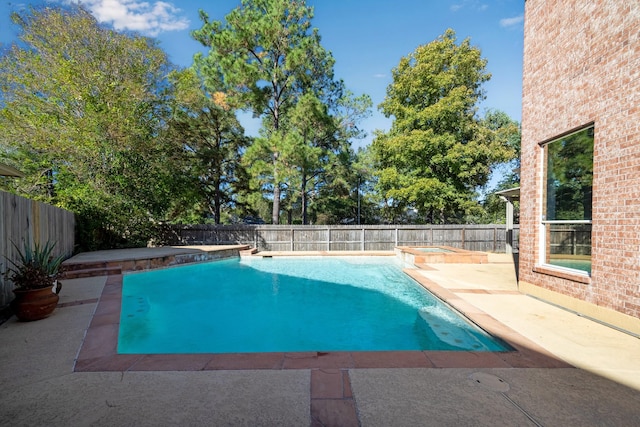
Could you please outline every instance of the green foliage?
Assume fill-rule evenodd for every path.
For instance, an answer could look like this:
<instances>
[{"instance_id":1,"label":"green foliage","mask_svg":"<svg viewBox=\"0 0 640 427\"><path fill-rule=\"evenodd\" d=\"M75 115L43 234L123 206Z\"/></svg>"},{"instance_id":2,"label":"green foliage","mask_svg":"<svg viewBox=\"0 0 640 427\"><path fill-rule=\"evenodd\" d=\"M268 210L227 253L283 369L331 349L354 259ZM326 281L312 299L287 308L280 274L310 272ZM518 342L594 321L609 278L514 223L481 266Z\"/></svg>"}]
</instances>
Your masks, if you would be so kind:
<instances>
[{"instance_id":1,"label":"green foliage","mask_svg":"<svg viewBox=\"0 0 640 427\"><path fill-rule=\"evenodd\" d=\"M483 210L481 214L467 218L466 222L473 223L505 223L505 201L494 193L498 191L514 188L519 186L520 178L520 127L518 123L510 118L506 113L494 110L490 110L485 115L482 121L487 128L496 132L499 139L505 141L507 145L511 148L514 157L495 168L494 173L502 172L502 177L493 188L486 190L484 199L481 203ZM519 220L519 201L514 201L514 220L517 224Z\"/></svg>"},{"instance_id":2,"label":"green foliage","mask_svg":"<svg viewBox=\"0 0 640 427\"><path fill-rule=\"evenodd\" d=\"M496 140L505 142L512 154L500 167L506 171L500 181L496 190L502 190L518 186L520 181L520 165L521 141L520 124L509 117L506 113L496 110L490 110L485 113L482 123L486 128L495 133Z\"/></svg>"},{"instance_id":3,"label":"green foliage","mask_svg":"<svg viewBox=\"0 0 640 427\"><path fill-rule=\"evenodd\" d=\"M7 258L12 266L8 267L6 274L8 279L13 282L17 289L23 290L38 289L52 287L62 272L61 265L65 258L65 255L53 256L53 251L55 247L55 243L47 242L43 247L36 243L33 248L25 242L23 250L21 250L14 244L18 254L18 260L14 261Z\"/></svg>"},{"instance_id":4,"label":"green foliage","mask_svg":"<svg viewBox=\"0 0 640 427\"><path fill-rule=\"evenodd\" d=\"M174 205L172 215L174 221L206 222L207 218L213 218L214 224L221 224L224 210L230 217L230 211L236 207L243 192L247 192L246 183L246 173L241 164L241 154L250 141L244 135L244 131L227 102L226 96L222 91L208 92L203 88L201 80L194 70L188 69L170 74L170 78L175 88L175 98L172 105L172 116L168 124L168 139L177 145L182 154L181 171L189 189L186 200Z\"/></svg>"},{"instance_id":5,"label":"green foliage","mask_svg":"<svg viewBox=\"0 0 640 427\"><path fill-rule=\"evenodd\" d=\"M588 128L555 141L551 142L545 146L547 163L546 172L546 208L544 214L548 220L587 220L592 218L593 157L594 144L593 128Z\"/></svg>"},{"instance_id":6,"label":"green foliage","mask_svg":"<svg viewBox=\"0 0 640 427\"><path fill-rule=\"evenodd\" d=\"M496 165L507 164L517 169L520 140L517 124L502 112L488 111L482 119L477 116L476 104L483 99L482 84L489 79L485 60L468 39L458 45L453 30L401 59L380 109L395 120L389 133L377 133L372 146L354 153L350 141L365 136L358 124L370 114L371 98L352 94L333 75L334 58L321 45L318 30L311 27L314 10L301 0L242 0L242 5L228 14L223 22L211 21L202 11L203 26L192 35L209 50L196 56L193 69L175 70L155 41L133 34L122 34L102 27L81 7L31 9L11 17L20 29L21 41L0 56L0 155L26 173L26 178L2 182L6 189L71 210L77 214L78 242L84 250L145 245L165 223L231 222L245 216L258 216L279 224L281 212L288 212L288 222L304 223L453 222L487 217L477 200L477 189L485 184ZM246 138L234 112L244 108L263 120L259 138ZM517 174L511 174L504 181L517 182Z\"/></svg>"},{"instance_id":7,"label":"green foliage","mask_svg":"<svg viewBox=\"0 0 640 427\"><path fill-rule=\"evenodd\" d=\"M485 196L484 200L481 202L483 209L482 213L480 215L468 217L466 219L466 223L487 224L504 224L506 221L506 202L498 196L495 192L514 188L518 186L518 184L513 184L505 180L504 180L488 193ZM513 205L514 209L513 214L513 220L515 224L519 223L519 200L514 200Z\"/></svg>"},{"instance_id":8,"label":"green foliage","mask_svg":"<svg viewBox=\"0 0 640 427\"><path fill-rule=\"evenodd\" d=\"M432 223L461 222L465 216L478 214L482 209L475 199L477 188L486 184L494 166L514 157L514 152L499 122L490 115L486 121L478 119L476 104L485 97L480 86L491 77L485 70L487 61L481 57L480 49L471 46L469 38L458 44L453 30L447 30L442 36L430 43L419 47L409 56L402 58L398 66L392 70L393 82L387 89L387 95L380 107L385 115L395 118L389 133L379 133L372 144L380 168L379 173L378 188L385 201L385 220L395 222L409 209L416 209L419 220ZM495 121L497 128L492 128Z\"/></svg>"},{"instance_id":9,"label":"green foliage","mask_svg":"<svg viewBox=\"0 0 640 427\"><path fill-rule=\"evenodd\" d=\"M296 172L290 179L291 185L298 188L301 204L301 210L302 224L308 224L308 211L309 199L322 183L326 168L333 158L333 153L340 148L336 136L335 122L328 112L326 105L310 93L306 93L300 99L291 114L290 121L291 131L288 135L291 140L286 152L283 152L283 160L290 168Z\"/></svg>"},{"instance_id":10,"label":"green foliage","mask_svg":"<svg viewBox=\"0 0 640 427\"><path fill-rule=\"evenodd\" d=\"M341 151L339 155L334 156L329 169L330 173L326 173L323 185L318 188L316 199L311 209L311 216L315 224L374 224L379 222L379 209L380 201L374 189L376 180L370 146L356 150L347 149Z\"/></svg>"},{"instance_id":11,"label":"green foliage","mask_svg":"<svg viewBox=\"0 0 640 427\"><path fill-rule=\"evenodd\" d=\"M72 210L79 215L80 235L79 244L85 249L95 249L115 245L145 245L157 223L164 220L175 190L174 169L175 147L160 140L161 131L168 118L166 74L171 70L166 56L153 40L135 35L126 35L101 27L89 13L80 7L32 9L11 15L20 30L20 44L16 44L0 58L0 88L3 94L0 115L0 144L27 175L13 190L19 193Z\"/></svg>"},{"instance_id":12,"label":"green foliage","mask_svg":"<svg viewBox=\"0 0 640 427\"><path fill-rule=\"evenodd\" d=\"M331 110L335 133L335 144L326 152L325 161L315 184L311 188L313 192L313 200L312 213L316 223L330 224L347 223L359 223L369 211L362 207L367 206L363 192L371 178L362 160L362 155L365 151L354 152L350 146L350 140L367 136L358 126L359 122L369 116L372 103L369 95L356 96L346 89Z\"/></svg>"},{"instance_id":13,"label":"green foliage","mask_svg":"<svg viewBox=\"0 0 640 427\"><path fill-rule=\"evenodd\" d=\"M305 140L305 130L295 128L300 125L299 117L302 109L315 108L302 99L315 98L327 106L340 95L342 84L333 80L333 56L321 46L318 30L310 28L314 11L303 2L284 0L243 0L241 5L225 16L225 22L210 21L206 13L201 11L202 28L193 32L194 38L210 49L207 55L196 55L195 62L198 72L203 75L206 88L224 87L232 105L251 110L255 116L264 119L260 138L247 150L245 162L258 188L269 193L272 200L272 223L279 223L280 205L283 195L291 201L293 188L300 187L305 179L304 173L305 165L297 164L299 184L293 185L290 153L299 153L304 144L305 152L299 158L300 162L320 154L311 140Z\"/></svg>"}]
</instances>

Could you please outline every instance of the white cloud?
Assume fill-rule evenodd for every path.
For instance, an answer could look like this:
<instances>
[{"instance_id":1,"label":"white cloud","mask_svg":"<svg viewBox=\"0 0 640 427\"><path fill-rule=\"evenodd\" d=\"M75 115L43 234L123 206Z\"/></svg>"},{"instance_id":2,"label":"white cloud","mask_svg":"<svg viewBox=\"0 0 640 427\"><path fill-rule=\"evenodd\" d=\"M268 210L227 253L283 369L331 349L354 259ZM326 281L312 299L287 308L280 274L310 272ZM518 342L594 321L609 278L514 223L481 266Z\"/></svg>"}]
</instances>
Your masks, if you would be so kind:
<instances>
[{"instance_id":1,"label":"white cloud","mask_svg":"<svg viewBox=\"0 0 640 427\"><path fill-rule=\"evenodd\" d=\"M149 2L137 0L72 0L72 2L81 3L95 16L98 21L112 24L116 30L130 30L153 36L166 31L173 31L186 29L189 25L189 20L180 15L181 10L170 3L162 1Z\"/></svg>"},{"instance_id":2,"label":"white cloud","mask_svg":"<svg viewBox=\"0 0 640 427\"><path fill-rule=\"evenodd\" d=\"M509 18L505 18L500 20L500 25L501 27L505 27L507 28L515 26L523 22L524 20L524 15L520 15L515 17Z\"/></svg>"},{"instance_id":3,"label":"white cloud","mask_svg":"<svg viewBox=\"0 0 640 427\"><path fill-rule=\"evenodd\" d=\"M382 73L378 73L373 75L374 78L386 78L387 76L387 75Z\"/></svg>"},{"instance_id":4,"label":"white cloud","mask_svg":"<svg viewBox=\"0 0 640 427\"><path fill-rule=\"evenodd\" d=\"M484 11L488 9L489 5L480 1L476 0L459 0L459 2L450 6L450 10L453 12L456 12L464 8L473 10L478 11Z\"/></svg>"}]
</instances>

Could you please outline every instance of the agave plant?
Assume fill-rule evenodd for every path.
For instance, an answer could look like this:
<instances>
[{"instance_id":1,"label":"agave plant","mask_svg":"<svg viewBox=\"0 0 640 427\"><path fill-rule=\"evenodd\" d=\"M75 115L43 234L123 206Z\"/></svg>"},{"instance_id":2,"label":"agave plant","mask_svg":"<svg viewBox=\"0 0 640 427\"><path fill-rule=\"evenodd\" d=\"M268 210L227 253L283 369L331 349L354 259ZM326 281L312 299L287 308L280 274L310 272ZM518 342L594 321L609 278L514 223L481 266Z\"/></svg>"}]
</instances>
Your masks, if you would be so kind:
<instances>
[{"instance_id":1,"label":"agave plant","mask_svg":"<svg viewBox=\"0 0 640 427\"><path fill-rule=\"evenodd\" d=\"M53 251L55 244L48 242L43 247L36 243L32 249L26 242L24 245L24 250L21 252L17 245L13 244L18 252L18 260L14 261L7 258L13 266L10 266L6 274L8 279L13 282L18 290L22 290L39 289L53 286L61 275L62 271L61 265L64 260L64 255L53 257Z\"/></svg>"}]
</instances>

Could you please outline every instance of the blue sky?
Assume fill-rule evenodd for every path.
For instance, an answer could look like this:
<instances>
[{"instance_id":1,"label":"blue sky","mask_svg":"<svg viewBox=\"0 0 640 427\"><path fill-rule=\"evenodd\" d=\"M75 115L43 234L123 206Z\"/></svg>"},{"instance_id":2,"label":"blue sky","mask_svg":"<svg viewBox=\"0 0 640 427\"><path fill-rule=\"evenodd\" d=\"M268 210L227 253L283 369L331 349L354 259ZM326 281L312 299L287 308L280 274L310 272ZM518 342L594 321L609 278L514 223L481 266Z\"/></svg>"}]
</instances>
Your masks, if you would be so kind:
<instances>
[{"instance_id":1,"label":"blue sky","mask_svg":"<svg viewBox=\"0 0 640 427\"><path fill-rule=\"evenodd\" d=\"M307 0L307 4L314 7L315 16L312 23L320 32L323 46L332 52L336 60L335 73L357 95L364 93L371 95L375 108L372 117L361 125L370 135L357 145L369 143L374 129L388 130L392 122L377 111L377 105L383 101L387 87L391 82L391 71L402 57L414 51L416 47L434 40L448 28L455 29L459 41L469 37L473 46L479 47L487 60L492 79L484 86L487 98L480 106L480 113L489 108L501 110L517 121L521 120L521 92L524 0ZM240 0L197 1L193 0L79 0L101 21L121 30L133 30L159 39L162 47L169 55L172 62L180 66L190 66L194 53L203 48L190 37L190 32L202 26L197 12L202 8L213 20L223 20L229 11L240 4ZM10 12L32 5L63 3L67 0L0 1L0 44L10 44L18 34L9 19ZM243 117L242 121L250 134L254 134L256 126Z\"/></svg>"}]
</instances>

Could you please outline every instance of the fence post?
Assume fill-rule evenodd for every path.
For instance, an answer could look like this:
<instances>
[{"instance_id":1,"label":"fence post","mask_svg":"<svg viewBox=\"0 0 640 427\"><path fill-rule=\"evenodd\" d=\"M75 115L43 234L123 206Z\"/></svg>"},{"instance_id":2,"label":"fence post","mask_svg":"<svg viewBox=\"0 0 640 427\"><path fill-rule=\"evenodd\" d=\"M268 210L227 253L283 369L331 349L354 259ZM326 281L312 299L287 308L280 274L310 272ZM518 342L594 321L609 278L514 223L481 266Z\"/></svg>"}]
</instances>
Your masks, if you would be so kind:
<instances>
[{"instance_id":1,"label":"fence post","mask_svg":"<svg viewBox=\"0 0 640 427\"><path fill-rule=\"evenodd\" d=\"M273 250L274 244L284 250L285 242L291 251L308 250L318 251L337 250L333 244L333 229L345 235L346 240L337 240L339 247L346 245L351 250L357 251L355 244L363 251L379 248L389 250L401 245L433 245L442 244L445 240L445 231L460 231L462 244L465 249L474 248L478 250L497 251L501 249L503 231L501 225L489 225L468 227L448 225L425 225L421 226L391 225L381 225L377 227L372 225L347 226L329 226L323 225L302 227L242 226L231 229L241 233L241 241L245 244L252 244L259 250ZM220 243L234 241L224 236L230 226L203 226L191 225L173 228L180 243L187 244L202 241ZM295 231L299 229L304 232L311 230L314 238L298 242ZM574 253L580 246L577 231L571 235ZM480 233L467 241L467 230ZM265 240L271 235L274 240ZM322 230L326 233L325 238L321 234ZM355 237L358 230L361 237ZM488 234L493 232L493 238ZM301 239L305 238L303 232ZM403 235L399 236L402 229ZM389 235L390 230L393 234Z\"/></svg>"},{"instance_id":2,"label":"fence post","mask_svg":"<svg viewBox=\"0 0 640 427\"><path fill-rule=\"evenodd\" d=\"M493 237L493 252L496 252L497 250L497 226L494 226L493 232L494 230Z\"/></svg>"},{"instance_id":3,"label":"fence post","mask_svg":"<svg viewBox=\"0 0 640 427\"><path fill-rule=\"evenodd\" d=\"M331 251L331 228L327 228L327 250L330 251Z\"/></svg>"}]
</instances>

